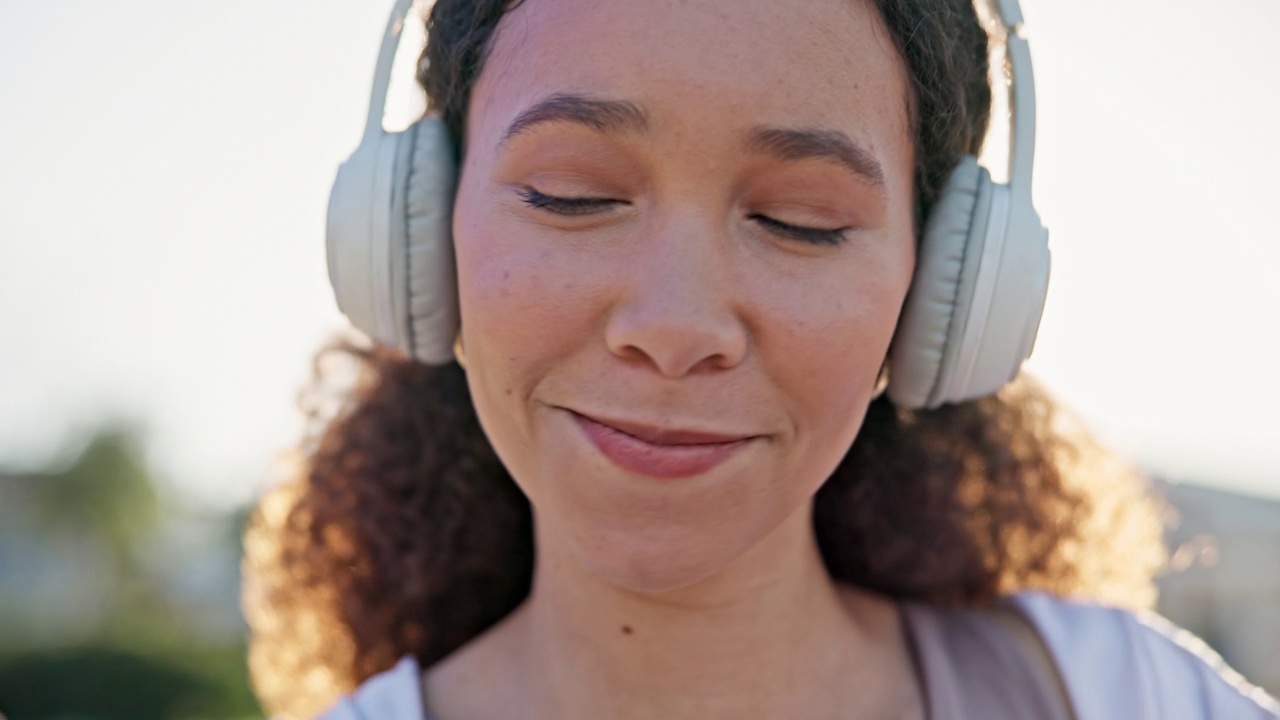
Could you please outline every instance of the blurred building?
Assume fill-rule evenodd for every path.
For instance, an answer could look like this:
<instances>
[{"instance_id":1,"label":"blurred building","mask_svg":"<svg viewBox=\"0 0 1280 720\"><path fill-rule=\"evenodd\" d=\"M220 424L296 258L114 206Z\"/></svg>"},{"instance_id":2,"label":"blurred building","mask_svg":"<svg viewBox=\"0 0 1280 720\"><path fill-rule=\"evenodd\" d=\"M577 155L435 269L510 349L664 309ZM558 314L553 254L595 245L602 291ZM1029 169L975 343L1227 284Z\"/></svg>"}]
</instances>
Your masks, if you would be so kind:
<instances>
[{"instance_id":1,"label":"blurred building","mask_svg":"<svg viewBox=\"0 0 1280 720\"><path fill-rule=\"evenodd\" d=\"M1191 485L1167 484L1161 487L1178 514L1168 534L1173 557L1169 572L1160 579L1159 612L1202 638L1247 678L1280 698L1280 502Z\"/></svg>"},{"instance_id":2,"label":"blurred building","mask_svg":"<svg viewBox=\"0 0 1280 720\"><path fill-rule=\"evenodd\" d=\"M240 515L197 511L161 498L133 437L128 431L107 430L91 438L80 452L55 467L36 472L8 473L0 470L0 639L0 655L25 647L62 646L94 641L127 625L132 633L139 623L166 627L216 642L240 642L245 631L238 609Z\"/></svg>"},{"instance_id":3,"label":"blurred building","mask_svg":"<svg viewBox=\"0 0 1280 720\"><path fill-rule=\"evenodd\" d=\"M239 537L243 514L211 513L184 507L158 492L131 433L113 430L94 435L80 451L39 471L0 473L0 720L158 720L247 719L263 717L249 686L245 664L244 625L238 610Z\"/></svg>"},{"instance_id":4,"label":"blurred building","mask_svg":"<svg viewBox=\"0 0 1280 720\"><path fill-rule=\"evenodd\" d=\"M65 644L78 641L95 633L109 615L106 600L116 592L116 580L108 570L109 560L103 547L90 536L63 532L51 536L42 520L38 498L42 475L0 475L0 638L6 638L0 653L35 643Z\"/></svg>"}]
</instances>

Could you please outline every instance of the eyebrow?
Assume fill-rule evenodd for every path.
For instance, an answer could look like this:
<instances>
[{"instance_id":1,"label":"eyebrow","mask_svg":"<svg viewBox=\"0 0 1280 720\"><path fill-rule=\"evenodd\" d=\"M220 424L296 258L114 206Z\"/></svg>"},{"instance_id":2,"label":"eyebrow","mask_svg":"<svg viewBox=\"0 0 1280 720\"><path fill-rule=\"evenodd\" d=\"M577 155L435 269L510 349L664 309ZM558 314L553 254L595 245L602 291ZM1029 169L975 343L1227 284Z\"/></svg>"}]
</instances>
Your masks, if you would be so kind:
<instances>
[{"instance_id":1,"label":"eyebrow","mask_svg":"<svg viewBox=\"0 0 1280 720\"><path fill-rule=\"evenodd\" d=\"M769 154L785 160L800 160L813 158L829 160L840 164L875 188L883 191L885 184L884 175L881 165L870 152L857 144L845 133L838 131L760 127L751 132L747 146L754 151Z\"/></svg>"},{"instance_id":2,"label":"eyebrow","mask_svg":"<svg viewBox=\"0 0 1280 720\"><path fill-rule=\"evenodd\" d=\"M846 134L840 131L767 127L757 127L750 133L747 144L749 149L778 157L785 160L824 159L840 164L876 189L884 190L885 182L882 167L872 154L857 144ZM626 101L601 99L578 93L558 93L546 97L518 115L503 134L499 146L535 126L546 123L564 122L582 125L603 133L620 132L643 133L649 130L648 116L640 106Z\"/></svg>"},{"instance_id":3,"label":"eyebrow","mask_svg":"<svg viewBox=\"0 0 1280 720\"><path fill-rule=\"evenodd\" d=\"M503 135L499 145L504 144L517 135L539 124L558 122L577 123L601 132L625 132L642 133L647 131L649 126L647 114L638 106L626 101L600 99L580 94L560 93L545 98L520 114L511 124Z\"/></svg>"}]
</instances>

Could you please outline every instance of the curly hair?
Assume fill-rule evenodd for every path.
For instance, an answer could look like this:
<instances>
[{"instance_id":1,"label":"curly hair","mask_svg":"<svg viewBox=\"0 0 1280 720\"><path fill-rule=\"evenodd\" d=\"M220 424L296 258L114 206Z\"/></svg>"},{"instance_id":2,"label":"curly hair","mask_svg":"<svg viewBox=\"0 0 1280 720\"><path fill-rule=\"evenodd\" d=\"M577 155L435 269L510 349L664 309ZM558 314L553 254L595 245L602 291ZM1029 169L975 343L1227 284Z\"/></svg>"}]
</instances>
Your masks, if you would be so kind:
<instances>
[{"instance_id":1,"label":"curly hair","mask_svg":"<svg viewBox=\"0 0 1280 720\"><path fill-rule=\"evenodd\" d=\"M245 540L245 610L252 632L250 664L256 690L269 712L292 718L308 717L408 653L426 667L445 657L513 610L529 593L534 568L531 507L491 448L477 420L463 372L456 364L428 367L388 349L348 340L326 348L317 357L315 380L302 402L311 419L293 477L262 500ZM1154 574L1164 561L1159 507L1143 478L1096 443L1038 384L1023 376L994 396L926 411L902 411L883 398L873 401L854 444L814 500L815 533L832 577L900 599L980 607L1009 592L1031 588L1142 608L1155 603ZM988 38L969 0L873 0L914 81L909 104L917 149L916 212L926 215L959 157L979 152L989 119ZM431 13L419 80L461 149L469 98L495 28L514 3L509 0L438 0Z\"/></svg>"}]
</instances>

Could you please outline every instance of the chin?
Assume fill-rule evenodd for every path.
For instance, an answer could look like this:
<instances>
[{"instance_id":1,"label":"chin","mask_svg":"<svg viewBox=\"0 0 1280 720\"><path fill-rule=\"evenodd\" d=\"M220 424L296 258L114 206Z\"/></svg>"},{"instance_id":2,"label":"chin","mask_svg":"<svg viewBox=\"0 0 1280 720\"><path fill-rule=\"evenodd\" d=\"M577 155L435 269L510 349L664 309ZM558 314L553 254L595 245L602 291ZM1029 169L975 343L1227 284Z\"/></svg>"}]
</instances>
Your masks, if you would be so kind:
<instances>
[{"instance_id":1,"label":"chin","mask_svg":"<svg viewBox=\"0 0 1280 720\"><path fill-rule=\"evenodd\" d=\"M596 558L584 558L585 562L593 573L612 586L635 593L656 594L678 591L698 585L716 576L731 563L733 559L717 561L711 558L695 559L690 562L687 554L667 557L639 556ZM678 563L672 562L678 558L682 560Z\"/></svg>"},{"instance_id":2,"label":"chin","mask_svg":"<svg viewBox=\"0 0 1280 720\"><path fill-rule=\"evenodd\" d=\"M753 546L756 535L767 535L769 531L753 532L744 527L733 530L716 521L694 528L639 526L632 520L624 523L613 523L589 533L586 541L575 542L572 551L588 571L617 588L639 593L659 593L676 591L700 584L720 574Z\"/></svg>"}]
</instances>

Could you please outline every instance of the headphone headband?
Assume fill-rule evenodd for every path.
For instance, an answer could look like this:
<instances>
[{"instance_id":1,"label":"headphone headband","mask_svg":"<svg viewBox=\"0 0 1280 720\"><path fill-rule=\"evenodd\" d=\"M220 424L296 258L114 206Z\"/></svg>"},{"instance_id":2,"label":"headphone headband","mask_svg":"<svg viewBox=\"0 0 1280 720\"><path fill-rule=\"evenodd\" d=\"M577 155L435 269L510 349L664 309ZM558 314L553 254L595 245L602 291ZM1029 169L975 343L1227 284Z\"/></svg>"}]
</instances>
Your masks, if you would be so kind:
<instances>
[{"instance_id":1,"label":"headphone headband","mask_svg":"<svg viewBox=\"0 0 1280 720\"><path fill-rule=\"evenodd\" d=\"M1011 149L1009 159L1009 184L1013 192L1030 197L1034 154L1036 117L1034 77L1028 44L1020 35L1023 17L1018 0L994 0L992 6L1006 34L1006 43L1013 81L1011 85ZM396 0L389 18L377 61L369 111L363 139L367 141L384 133L382 126L393 66L404 24L416 0Z\"/></svg>"},{"instance_id":2,"label":"headphone headband","mask_svg":"<svg viewBox=\"0 0 1280 720\"><path fill-rule=\"evenodd\" d=\"M1034 76L1028 43L1020 34L1024 20L1018 0L995 0L992 4L1005 35L1007 54L1010 64L1012 79L1010 90L1011 135L1008 184L1012 192L1030 200L1034 158L1036 116Z\"/></svg>"},{"instance_id":3,"label":"headphone headband","mask_svg":"<svg viewBox=\"0 0 1280 720\"><path fill-rule=\"evenodd\" d=\"M1023 17L1018 0L996 0L994 6L1004 28L1011 33L1016 33L1023 22Z\"/></svg>"},{"instance_id":4,"label":"headphone headband","mask_svg":"<svg viewBox=\"0 0 1280 720\"><path fill-rule=\"evenodd\" d=\"M384 134L383 121L394 61L396 57L399 39L406 20L415 0L397 0L389 18L377 61L368 116L364 132L363 142L370 142L376 137Z\"/></svg>"}]
</instances>

